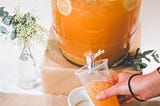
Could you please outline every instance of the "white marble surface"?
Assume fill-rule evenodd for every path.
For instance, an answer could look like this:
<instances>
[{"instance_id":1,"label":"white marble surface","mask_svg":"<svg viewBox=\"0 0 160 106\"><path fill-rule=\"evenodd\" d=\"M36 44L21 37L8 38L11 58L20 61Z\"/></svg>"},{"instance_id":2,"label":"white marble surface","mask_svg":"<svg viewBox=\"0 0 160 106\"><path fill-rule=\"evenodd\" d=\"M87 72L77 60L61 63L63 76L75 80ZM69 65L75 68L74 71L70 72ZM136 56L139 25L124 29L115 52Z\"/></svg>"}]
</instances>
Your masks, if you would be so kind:
<instances>
[{"instance_id":1,"label":"white marble surface","mask_svg":"<svg viewBox=\"0 0 160 106\"><path fill-rule=\"evenodd\" d=\"M21 89L17 84L16 68L16 64L19 54L19 49L13 45L8 42L3 42L5 41L0 38L0 91L7 92L26 93L39 94L43 93L41 91L41 87L35 88L37 89L27 90ZM142 28L142 50L153 49L160 49L160 14L159 12L160 8L159 3L160 5L160 0L142 0L142 4L140 20ZM13 12L16 6L20 6L21 11L24 12L32 9L36 9L38 14L40 23L45 27L49 29L52 20L51 17L52 17L51 12L51 7L50 0L0 0L0 6L5 6L6 10ZM147 73L153 70L157 67L159 66L159 64L152 62L153 63L149 63L149 67L148 68L144 70L146 74ZM42 57L43 53L35 56L39 57ZM41 60L41 58L39 58L39 63Z\"/></svg>"}]
</instances>

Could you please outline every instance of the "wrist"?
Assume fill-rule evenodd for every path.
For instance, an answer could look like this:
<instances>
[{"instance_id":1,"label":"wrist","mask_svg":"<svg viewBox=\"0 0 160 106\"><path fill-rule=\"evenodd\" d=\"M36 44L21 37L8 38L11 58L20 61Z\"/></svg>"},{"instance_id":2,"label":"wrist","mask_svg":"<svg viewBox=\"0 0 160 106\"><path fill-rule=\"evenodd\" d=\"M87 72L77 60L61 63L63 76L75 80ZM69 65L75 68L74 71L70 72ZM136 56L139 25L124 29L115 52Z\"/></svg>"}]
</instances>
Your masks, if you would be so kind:
<instances>
[{"instance_id":1,"label":"wrist","mask_svg":"<svg viewBox=\"0 0 160 106\"><path fill-rule=\"evenodd\" d=\"M160 96L160 75L158 71L156 70L148 74L144 75L134 76L136 77L132 78L131 85L133 91L135 95L139 98L143 100L145 100L158 96Z\"/></svg>"},{"instance_id":2,"label":"wrist","mask_svg":"<svg viewBox=\"0 0 160 106\"><path fill-rule=\"evenodd\" d=\"M137 76L142 75L140 74L134 74L130 76L128 82L128 87L131 94L135 99L142 102L146 100L144 99L142 99L138 97L138 93L136 96L136 93L134 93L131 86L131 82L132 78L136 77Z\"/></svg>"}]
</instances>

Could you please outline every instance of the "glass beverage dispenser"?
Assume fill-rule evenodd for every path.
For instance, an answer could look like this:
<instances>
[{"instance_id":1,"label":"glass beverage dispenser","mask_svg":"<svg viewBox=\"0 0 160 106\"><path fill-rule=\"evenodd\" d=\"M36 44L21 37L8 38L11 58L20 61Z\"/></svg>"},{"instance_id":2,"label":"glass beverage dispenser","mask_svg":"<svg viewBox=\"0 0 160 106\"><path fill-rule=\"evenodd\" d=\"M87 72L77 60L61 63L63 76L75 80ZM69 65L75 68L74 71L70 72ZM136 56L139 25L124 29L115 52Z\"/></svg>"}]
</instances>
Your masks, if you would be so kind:
<instances>
[{"instance_id":1,"label":"glass beverage dispenser","mask_svg":"<svg viewBox=\"0 0 160 106\"><path fill-rule=\"evenodd\" d=\"M52 0L53 27L56 33L56 37L59 43L60 48L63 55L66 59L76 64L81 65L86 64L85 57L86 52L90 51L94 53L100 49L102 49L106 52L98 58L105 58L109 59L109 65L113 65L125 57L125 56L129 51L134 39L134 35L139 25L139 14L140 10L141 0Z\"/></svg>"}]
</instances>

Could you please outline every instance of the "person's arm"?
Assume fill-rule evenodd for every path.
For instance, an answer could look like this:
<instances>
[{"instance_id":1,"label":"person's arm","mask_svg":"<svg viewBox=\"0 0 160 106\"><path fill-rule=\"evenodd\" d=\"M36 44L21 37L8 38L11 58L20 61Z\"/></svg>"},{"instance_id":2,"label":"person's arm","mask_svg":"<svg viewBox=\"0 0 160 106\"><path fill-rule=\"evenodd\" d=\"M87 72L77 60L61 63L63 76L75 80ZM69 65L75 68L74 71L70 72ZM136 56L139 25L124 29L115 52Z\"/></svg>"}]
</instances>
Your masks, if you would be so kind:
<instances>
[{"instance_id":1,"label":"person's arm","mask_svg":"<svg viewBox=\"0 0 160 106\"><path fill-rule=\"evenodd\" d=\"M156 70L151 73L146 75L142 75L134 76L131 80L130 84L133 92L136 97L142 100L147 100L154 97L160 96L160 73ZM124 102L130 102L135 100L132 96L129 89L128 85L128 81L130 77L132 74L124 72L123 72L111 77L113 78L109 81L116 84L110 88L105 90L105 91L99 93L96 97L97 99L102 100L106 99L112 96L123 95L130 97Z\"/></svg>"}]
</instances>

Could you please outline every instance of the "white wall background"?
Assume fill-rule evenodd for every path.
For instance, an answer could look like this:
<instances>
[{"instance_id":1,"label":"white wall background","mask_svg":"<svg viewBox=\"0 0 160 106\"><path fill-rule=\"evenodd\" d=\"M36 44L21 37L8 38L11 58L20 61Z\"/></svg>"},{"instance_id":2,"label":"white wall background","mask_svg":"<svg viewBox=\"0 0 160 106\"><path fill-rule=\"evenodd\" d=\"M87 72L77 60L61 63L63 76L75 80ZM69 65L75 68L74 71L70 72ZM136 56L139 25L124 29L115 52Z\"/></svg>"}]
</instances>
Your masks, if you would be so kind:
<instances>
[{"instance_id":1,"label":"white wall background","mask_svg":"<svg viewBox=\"0 0 160 106\"><path fill-rule=\"evenodd\" d=\"M142 47L151 48L155 48L160 49L160 11L159 13L160 9L160 0L142 0L141 16L140 19L142 27Z\"/></svg>"}]
</instances>

